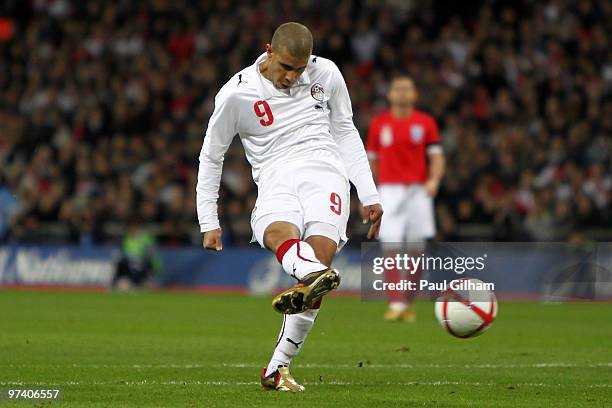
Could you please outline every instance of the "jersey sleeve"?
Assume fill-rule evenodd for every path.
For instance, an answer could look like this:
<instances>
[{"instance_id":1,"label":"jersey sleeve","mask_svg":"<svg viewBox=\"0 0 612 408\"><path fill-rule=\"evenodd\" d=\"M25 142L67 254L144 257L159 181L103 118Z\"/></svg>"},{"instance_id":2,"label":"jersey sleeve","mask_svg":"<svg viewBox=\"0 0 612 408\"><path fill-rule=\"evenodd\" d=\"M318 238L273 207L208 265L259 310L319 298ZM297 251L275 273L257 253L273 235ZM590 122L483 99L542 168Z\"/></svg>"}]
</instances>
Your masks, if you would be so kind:
<instances>
[{"instance_id":1,"label":"jersey sleeve","mask_svg":"<svg viewBox=\"0 0 612 408\"><path fill-rule=\"evenodd\" d=\"M367 155L369 159L377 159L379 154L380 146L380 128L378 119L374 118L370 124L368 132L367 145L366 149L367 151Z\"/></svg>"},{"instance_id":2,"label":"jersey sleeve","mask_svg":"<svg viewBox=\"0 0 612 408\"><path fill-rule=\"evenodd\" d=\"M426 135L426 139L427 153L432 154L442 153L442 147L440 144L440 138L438 126L433 118L429 118Z\"/></svg>"},{"instance_id":3,"label":"jersey sleeve","mask_svg":"<svg viewBox=\"0 0 612 408\"><path fill-rule=\"evenodd\" d=\"M372 175L363 143L353 121L353 116L350 98L345 82L338 68L332 62L331 96L329 102L332 133L337 143L350 180L355 185L360 200L364 206L380 203L379 196Z\"/></svg>"},{"instance_id":4,"label":"jersey sleeve","mask_svg":"<svg viewBox=\"0 0 612 408\"><path fill-rule=\"evenodd\" d=\"M209 120L202 147L199 157L198 179L196 189L197 211L201 233L219 228L217 206L224 156L233 138L237 132L238 113L234 98L228 89L223 87L216 96L214 110Z\"/></svg>"}]
</instances>

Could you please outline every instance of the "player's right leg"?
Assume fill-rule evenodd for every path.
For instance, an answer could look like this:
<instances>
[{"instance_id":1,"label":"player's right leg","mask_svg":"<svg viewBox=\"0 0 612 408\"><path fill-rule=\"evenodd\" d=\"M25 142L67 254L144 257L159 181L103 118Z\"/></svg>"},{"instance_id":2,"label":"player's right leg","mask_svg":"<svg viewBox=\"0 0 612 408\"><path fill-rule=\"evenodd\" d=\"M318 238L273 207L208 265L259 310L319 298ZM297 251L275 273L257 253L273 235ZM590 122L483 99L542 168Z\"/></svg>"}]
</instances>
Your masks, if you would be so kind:
<instances>
[{"instance_id":1,"label":"player's right leg","mask_svg":"<svg viewBox=\"0 0 612 408\"><path fill-rule=\"evenodd\" d=\"M327 239L329 227L304 223L304 209L298 197L294 175L302 173L292 168L292 172L278 172L270 177L260 190L256 209L253 213L252 224L255 237L262 246L275 252L285 271L298 280L298 284L275 298L274 303L276 310L294 312L293 314L284 314L282 327L270 362L263 370L261 381L263 388L294 392L304 390L290 375L288 367L292 359L298 354L315 322L319 309L321 297L339 284L338 274L329 268L338 243L338 228L332 228L334 233L332 239ZM286 213L279 213L278 208L285 209ZM300 300L302 304L297 304L294 297ZM305 308L309 308L301 313L295 313Z\"/></svg>"},{"instance_id":2,"label":"player's right leg","mask_svg":"<svg viewBox=\"0 0 612 408\"><path fill-rule=\"evenodd\" d=\"M274 299L273 305L276 310L285 314L292 314L299 313L311 308L321 297L339 285L339 277L337 272L331 269L317 258L311 244L301 239L305 228L303 204L296 187L296 174L301 174L301 171L295 171L295 165L289 172L279 171L269 174L260 182L257 203L252 215L251 223L255 239L264 247L275 253L284 270L298 281L298 285L282 293Z\"/></svg>"},{"instance_id":3,"label":"player's right leg","mask_svg":"<svg viewBox=\"0 0 612 408\"><path fill-rule=\"evenodd\" d=\"M262 386L266 389L273 389L296 392L304 389L291 376L288 370L289 363L299 352L313 326L319 311L322 298L318 298L311 308L301 313L284 315L283 324L271 359L268 365L264 370L262 376ZM310 245L314 251L315 257L325 265L330 266L337 249L339 238L338 230L328 224L312 223L307 226L304 234L306 243ZM294 287L288 291L304 289Z\"/></svg>"},{"instance_id":4,"label":"player's right leg","mask_svg":"<svg viewBox=\"0 0 612 408\"><path fill-rule=\"evenodd\" d=\"M385 209L385 214L382 220L380 232L380 239L385 257L392 258L403 252L407 220L414 215L407 212L406 203L407 186L399 184L379 185L379 192L382 203ZM409 306L404 293L400 290L387 290L388 307L384 314L384 320L393 321L410 320L410 315ZM398 283L403 279L404 271L394 268L385 270L385 281L388 283ZM403 318L408 316L408 320Z\"/></svg>"},{"instance_id":5,"label":"player's right leg","mask_svg":"<svg viewBox=\"0 0 612 408\"><path fill-rule=\"evenodd\" d=\"M321 263L329 265L336 252L346 241L346 226L349 214L350 190L349 182L341 172L326 162L307 161L292 169L293 187L292 193L298 200L303 216L304 241L283 241L285 237L278 239L271 224L265 232L265 246L273 250L278 246L276 252L286 271L299 280L299 284L278 295L273 302L275 310L287 314L296 313L312 308L312 305L330 291L336 288L341 280L336 270L317 268ZM326 257L323 262L317 255Z\"/></svg>"},{"instance_id":6,"label":"player's right leg","mask_svg":"<svg viewBox=\"0 0 612 408\"><path fill-rule=\"evenodd\" d=\"M299 241L296 245L304 244L308 245L309 250L313 250L313 258L327 266L326 269L309 273L300 279L298 284L290 288L276 296L273 301L273 307L278 311L285 314L289 314L300 313L309 309L316 309L322 297L339 286L340 282L340 277L338 271L330 268L333 257L337 251L338 243L338 239L330 238L325 235L308 235L304 241ZM320 230L335 230L333 226L319 222L321 226ZM334 235L338 236L337 231Z\"/></svg>"},{"instance_id":7,"label":"player's right leg","mask_svg":"<svg viewBox=\"0 0 612 408\"><path fill-rule=\"evenodd\" d=\"M294 392L304 391L304 387L295 381L289 371L289 363L299 352L313 326L320 307L320 297L334 287L327 279L337 279L337 274L328 268L331 261L324 264L316 257L314 249L309 242L300 240L302 233L297 224L302 224L298 214L275 214L255 220L253 229L256 237L267 248L274 251L286 272L302 282L276 297L274 303L275 309L282 311L290 310L292 313L284 315L283 322L273 354L268 364L262 371L261 384L264 389ZM318 240L308 238L318 248ZM294 222L280 221L278 219L288 219ZM331 250L320 252L326 254L332 251ZM314 295L320 295L315 299Z\"/></svg>"},{"instance_id":8,"label":"player's right leg","mask_svg":"<svg viewBox=\"0 0 612 408\"><path fill-rule=\"evenodd\" d=\"M281 169L266 174L259 183L257 202L252 214L251 224L256 241L263 247L275 253L284 270L299 282L306 280L309 285L313 274L329 269L316 258L313 248L306 242L301 239L305 228L302 204L296 190L296 173L294 166L288 171L281 171ZM296 308L293 313L303 311Z\"/></svg>"},{"instance_id":9,"label":"player's right leg","mask_svg":"<svg viewBox=\"0 0 612 408\"><path fill-rule=\"evenodd\" d=\"M435 221L433 200L427 193L423 185L416 184L408 186L406 193L406 209L405 213L411 215L406 219L405 232L406 247L404 251L411 257L417 258L425 254L426 242L434 237L435 233ZM407 321L415 321L416 317L413 306L417 291L408 291L405 295L405 300L407 308L402 315L402 320ZM409 271L408 279L414 282L418 282L421 278L423 273L422 266L418 266L416 270Z\"/></svg>"},{"instance_id":10,"label":"player's right leg","mask_svg":"<svg viewBox=\"0 0 612 408\"><path fill-rule=\"evenodd\" d=\"M265 247L275 252L279 261L287 273L298 281L297 285L276 296L273 301L273 308L282 314L290 314L301 313L311 308L320 298L339 285L339 276L337 272L323 263L316 257L314 248L306 241L300 239L301 234L296 225L283 221L275 221L268 224L263 235L263 242ZM256 235L260 234L258 228L256 223ZM266 223L265 217L261 222ZM271 220L274 215L267 219Z\"/></svg>"}]
</instances>

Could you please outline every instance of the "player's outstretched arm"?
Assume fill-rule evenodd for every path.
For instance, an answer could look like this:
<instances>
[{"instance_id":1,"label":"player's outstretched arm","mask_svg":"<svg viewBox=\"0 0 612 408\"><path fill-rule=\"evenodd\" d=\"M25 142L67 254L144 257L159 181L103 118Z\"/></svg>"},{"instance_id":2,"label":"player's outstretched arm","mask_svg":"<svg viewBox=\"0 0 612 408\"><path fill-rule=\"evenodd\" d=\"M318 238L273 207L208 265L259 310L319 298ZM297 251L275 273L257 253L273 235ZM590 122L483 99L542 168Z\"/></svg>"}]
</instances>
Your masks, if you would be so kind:
<instances>
[{"instance_id":1,"label":"player's outstretched arm","mask_svg":"<svg viewBox=\"0 0 612 408\"><path fill-rule=\"evenodd\" d=\"M383 213L383 209L381 204L374 204L372 205L364 206L362 212L362 217L364 225L371 221L371 224L367 234L367 238L370 239L378 238Z\"/></svg>"},{"instance_id":2,"label":"player's outstretched arm","mask_svg":"<svg viewBox=\"0 0 612 408\"><path fill-rule=\"evenodd\" d=\"M203 247L206 249L220 251L222 250L222 228L218 228L213 230L205 232L203 238Z\"/></svg>"},{"instance_id":3,"label":"player's outstretched arm","mask_svg":"<svg viewBox=\"0 0 612 408\"><path fill-rule=\"evenodd\" d=\"M371 223L367 236L368 240L378 237L383 210L373 177L364 146L358 131L355 126L352 117L352 108L349 93L340 71L334 65L333 69L334 79L330 102L331 115L330 116L332 131L345 164L350 181L355 185L359 198L363 205L363 223Z\"/></svg>"},{"instance_id":4,"label":"player's outstretched arm","mask_svg":"<svg viewBox=\"0 0 612 408\"><path fill-rule=\"evenodd\" d=\"M215 108L210 119L199 158L198 180L196 188L197 212L201 232L205 232L203 244L205 248L221 250L221 231L218 218L217 205L224 155L236 133L237 117L235 103L232 99L232 94L225 85L217 95L215 99Z\"/></svg>"},{"instance_id":5,"label":"player's outstretched arm","mask_svg":"<svg viewBox=\"0 0 612 408\"><path fill-rule=\"evenodd\" d=\"M338 146L350 180L355 185L360 200L364 206L380 203L379 197L362 140L354 124L350 97L342 75L337 67L333 64L332 71L332 83L331 96L329 101L331 130Z\"/></svg>"}]
</instances>

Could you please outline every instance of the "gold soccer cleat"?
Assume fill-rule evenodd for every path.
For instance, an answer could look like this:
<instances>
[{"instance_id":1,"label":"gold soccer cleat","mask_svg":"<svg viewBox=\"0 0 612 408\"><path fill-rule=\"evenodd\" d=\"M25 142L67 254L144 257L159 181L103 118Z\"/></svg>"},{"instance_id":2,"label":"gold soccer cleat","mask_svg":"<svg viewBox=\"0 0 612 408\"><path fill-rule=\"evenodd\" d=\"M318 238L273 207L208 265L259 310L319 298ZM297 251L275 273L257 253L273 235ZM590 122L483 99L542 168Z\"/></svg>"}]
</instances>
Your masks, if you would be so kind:
<instances>
[{"instance_id":1,"label":"gold soccer cleat","mask_svg":"<svg viewBox=\"0 0 612 408\"><path fill-rule=\"evenodd\" d=\"M384 320L387 321L397 321L401 320L401 317L403 312L399 310L394 310L390 308L385 311L384 316Z\"/></svg>"},{"instance_id":2,"label":"gold soccer cleat","mask_svg":"<svg viewBox=\"0 0 612 408\"><path fill-rule=\"evenodd\" d=\"M407 309L402 313L401 320L405 322L412 323L416 322L416 314L413 310L409 309Z\"/></svg>"},{"instance_id":3,"label":"gold soccer cleat","mask_svg":"<svg viewBox=\"0 0 612 408\"><path fill-rule=\"evenodd\" d=\"M278 369L266 377L266 370L265 366L262 371L261 384L264 390L273 390L291 392L300 392L305 390L305 387L297 383L290 373L288 366L279 366Z\"/></svg>"},{"instance_id":4,"label":"gold soccer cleat","mask_svg":"<svg viewBox=\"0 0 612 408\"><path fill-rule=\"evenodd\" d=\"M390 308L385 311L384 318L385 321L402 321L410 323L414 323L416 320L416 316L415 312L410 309L402 310L404 311L394 310Z\"/></svg>"},{"instance_id":5,"label":"gold soccer cleat","mask_svg":"<svg viewBox=\"0 0 612 408\"><path fill-rule=\"evenodd\" d=\"M305 276L298 284L276 296L273 300L272 305L274 309L280 313L287 314L294 314L303 312L308 309L312 309L314 304L327 293L339 286L340 282L340 278L338 272L334 269L327 269L325 270L311 273Z\"/></svg>"}]
</instances>

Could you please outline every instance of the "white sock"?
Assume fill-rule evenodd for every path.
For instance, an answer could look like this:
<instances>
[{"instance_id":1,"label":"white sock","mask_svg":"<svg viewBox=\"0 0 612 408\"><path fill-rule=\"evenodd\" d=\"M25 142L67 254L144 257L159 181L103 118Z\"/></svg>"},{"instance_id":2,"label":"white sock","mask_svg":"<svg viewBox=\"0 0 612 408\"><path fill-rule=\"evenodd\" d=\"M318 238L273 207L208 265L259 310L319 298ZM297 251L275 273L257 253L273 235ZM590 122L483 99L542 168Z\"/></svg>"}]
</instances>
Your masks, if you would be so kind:
<instances>
[{"instance_id":1,"label":"white sock","mask_svg":"<svg viewBox=\"0 0 612 408\"><path fill-rule=\"evenodd\" d=\"M297 355L313 325L320 309L309 309L302 313L290 315L284 315L283 323L273 355L266 369L266 375L268 375L276 370L278 366L289 365L293 357Z\"/></svg>"},{"instance_id":2,"label":"white sock","mask_svg":"<svg viewBox=\"0 0 612 408\"><path fill-rule=\"evenodd\" d=\"M296 241L282 254L277 254L277 256L282 265L284 270L290 275L299 280L301 280L310 273L327 269L328 267L323 264L316 258L314 250L306 241Z\"/></svg>"},{"instance_id":3,"label":"white sock","mask_svg":"<svg viewBox=\"0 0 612 408\"><path fill-rule=\"evenodd\" d=\"M408 309L408 305L406 303L402 302L390 302L389 307L392 310L396 312L402 312Z\"/></svg>"}]
</instances>

